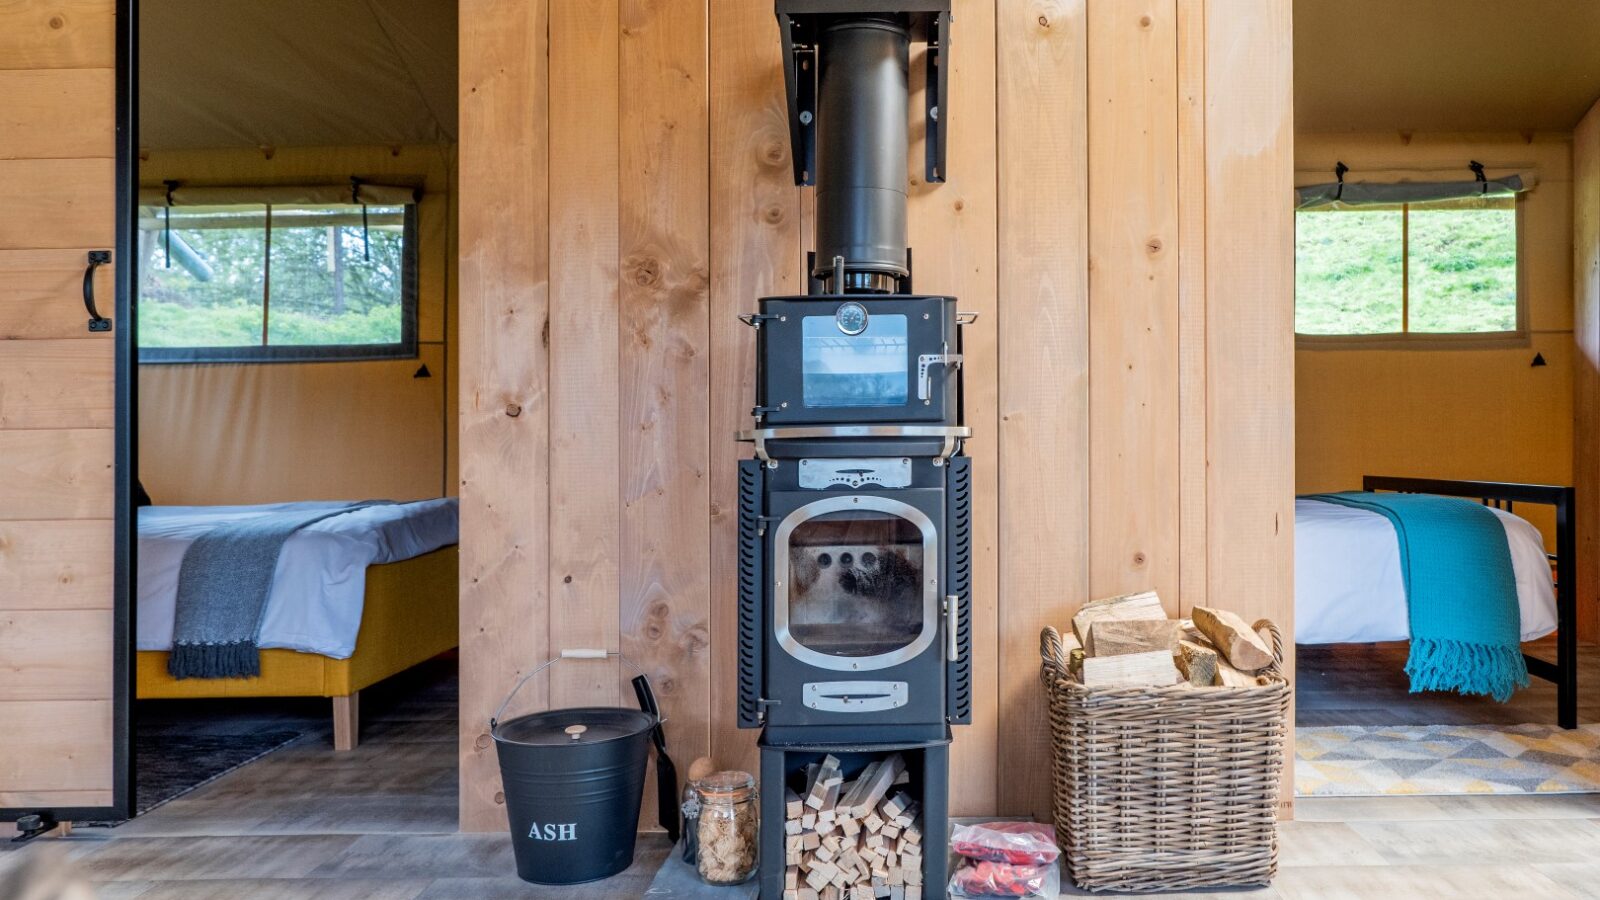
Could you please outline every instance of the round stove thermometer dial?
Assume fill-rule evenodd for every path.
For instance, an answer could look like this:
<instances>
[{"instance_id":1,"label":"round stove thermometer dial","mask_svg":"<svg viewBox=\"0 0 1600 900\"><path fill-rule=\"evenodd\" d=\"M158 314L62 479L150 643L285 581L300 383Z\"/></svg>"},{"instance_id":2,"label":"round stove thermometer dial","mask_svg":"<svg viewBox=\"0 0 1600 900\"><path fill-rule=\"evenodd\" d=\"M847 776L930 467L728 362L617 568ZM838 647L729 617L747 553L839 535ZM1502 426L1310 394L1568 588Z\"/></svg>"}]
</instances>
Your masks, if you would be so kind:
<instances>
[{"instance_id":1,"label":"round stove thermometer dial","mask_svg":"<svg viewBox=\"0 0 1600 900\"><path fill-rule=\"evenodd\" d=\"M856 302L847 302L838 307L835 314L836 324L840 331L847 335L858 335L865 331L868 325L868 313L864 306Z\"/></svg>"}]
</instances>

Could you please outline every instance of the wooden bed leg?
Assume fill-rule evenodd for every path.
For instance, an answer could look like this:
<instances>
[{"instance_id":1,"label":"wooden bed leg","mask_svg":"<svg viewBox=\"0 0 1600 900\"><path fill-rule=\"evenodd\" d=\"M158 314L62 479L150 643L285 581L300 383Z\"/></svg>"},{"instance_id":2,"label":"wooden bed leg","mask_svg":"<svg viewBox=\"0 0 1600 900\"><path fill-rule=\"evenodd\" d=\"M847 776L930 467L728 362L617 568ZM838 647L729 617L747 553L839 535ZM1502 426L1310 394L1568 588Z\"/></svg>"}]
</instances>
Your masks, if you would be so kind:
<instances>
[{"instance_id":1,"label":"wooden bed leg","mask_svg":"<svg viewBox=\"0 0 1600 900\"><path fill-rule=\"evenodd\" d=\"M333 696L334 749L339 752L353 751L359 742L359 690L346 696Z\"/></svg>"}]
</instances>

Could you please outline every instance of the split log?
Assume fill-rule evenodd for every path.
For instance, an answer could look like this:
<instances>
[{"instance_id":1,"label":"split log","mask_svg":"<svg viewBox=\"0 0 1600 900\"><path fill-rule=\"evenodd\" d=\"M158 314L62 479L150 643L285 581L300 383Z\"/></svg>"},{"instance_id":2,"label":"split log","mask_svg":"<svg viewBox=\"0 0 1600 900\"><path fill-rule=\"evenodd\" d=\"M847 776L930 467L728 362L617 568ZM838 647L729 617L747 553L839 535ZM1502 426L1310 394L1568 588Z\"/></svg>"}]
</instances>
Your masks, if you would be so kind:
<instances>
[{"instance_id":1,"label":"split log","mask_svg":"<svg viewBox=\"0 0 1600 900\"><path fill-rule=\"evenodd\" d=\"M1218 653L1210 648L1188 640L1180 640L1174 658L1178 669L1190 685L1198 687L1212 686L1217 683Z\"/></svg>"},{"instance_id":2,"label":"split log","mask_svg":"<svg viewBox=\"0 0 1600 900\"><path fill-rule=\"evenodd\" d=\"M1092 655L1097 657L1121 655L1159 650L1173 651L1177 642L1178 626L1176 621L1167 619L1151 619L1131 620L1105 619L1092 622L1089 629Z\"/></svg>"},{"instance_id":3,"label":"split log","mask_svg":"<svg viewBox=\"0 0 1600 900\"><path fill-rule=\"evenodd\" d=\"M1193 611L1194 624L1219 650L1229 664L1238 669L1249 672L1255 672L1272 664L1274 660L1272 650L1250 626L1238 615L1229 611L1197 606Z\"/></svg>"},{"instance_id":4,"label":"split log","mask_svg":"<svg viewBox=\"0 0 1600 900\"><path fill-rule=\"evenodd\" d=\"M1224 687L1254 687L1269 684L1271 679L1249 672L1245 672L1231 665L1225 660L1219 658L1217 664L1217 684Z\"/></svg>"},{"instance_id":5,"label":"split log","mask_svg":"<svg viewBox=\"0 0 1600 900\"><path fill-rule=\"evenodd\" d=\"M1082 607L1073 617L1072 622L1074 634L1078 642L1091 657L1095 654L1090 633L1090 626L1093 622L1110 619L1121 620L1166 620L1167 614L1154 590L1093 601Z\"/></svg>"},{"instance_id":6,"label":"split log","mask_svg":"<svg viewBox=\"0 0 1600 900\"><path fill-rule=\"evenodd\" d=\"M1088 687L1147 686L1170 686L1182 680L1170 650L1157 650L1146 652L1104 657L1092 656L1084 659L1082 675L1083 684Z\"/></svg>"},{"instance_id":7,"label":"split log","mask_svg":"<svg viewBox=\"0 0 1600 900\"><path fill-rule=\"evenodd\" d=\"M841 802L841 806L851 817L862 818L876 808L892 785L895 777L905 769L903 758L897 753L879 762L870 764L857 781L855 790Z\"/></svg>"}]
</instances>

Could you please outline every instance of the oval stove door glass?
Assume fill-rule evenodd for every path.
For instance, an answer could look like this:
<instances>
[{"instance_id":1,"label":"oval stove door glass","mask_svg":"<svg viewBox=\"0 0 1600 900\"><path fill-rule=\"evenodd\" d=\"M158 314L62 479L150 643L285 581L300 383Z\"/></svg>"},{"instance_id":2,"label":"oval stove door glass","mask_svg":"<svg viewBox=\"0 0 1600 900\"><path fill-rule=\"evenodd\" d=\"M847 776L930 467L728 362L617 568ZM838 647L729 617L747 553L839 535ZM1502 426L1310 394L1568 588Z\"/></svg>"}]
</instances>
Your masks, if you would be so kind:
<instances>
[{"instance_id":1,"label":"oval stove door glass","mask_svg":"<svg viewBox=\"0 0 1600 900\"><path fill-rule=\"evenodd\" d=\"M791 655L820 667L844 671L859 671L893 666L922 652L934 641L936 585L931 573L937 572L935 535L931 521L917 509L897 501L870 497L838 497L809 504L783 520L777 535L779 586L776 623L780 642Z\"/></svg>"}]
</instances>

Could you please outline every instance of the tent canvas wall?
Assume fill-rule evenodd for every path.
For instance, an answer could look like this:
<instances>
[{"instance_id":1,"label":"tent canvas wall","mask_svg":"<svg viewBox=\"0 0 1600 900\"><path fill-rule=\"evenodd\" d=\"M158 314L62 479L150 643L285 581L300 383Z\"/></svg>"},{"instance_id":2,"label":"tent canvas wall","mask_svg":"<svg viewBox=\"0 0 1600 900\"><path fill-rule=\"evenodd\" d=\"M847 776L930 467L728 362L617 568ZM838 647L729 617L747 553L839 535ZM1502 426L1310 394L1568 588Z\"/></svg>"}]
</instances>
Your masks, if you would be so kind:
<instances>
[{"instance_id":1,"label":"tent canvas wall","mask_svg":"<svg viewBox=\"0 0 1600 900\"><path fill-rule=\"evenodd\" d=\"M454 301L454 143L456 131L455 4L412 0L281 0L217 5L196 0L157 0L140 4L140 185L159 190L168 180L189 187L344 183L352 177L420 186L417 320L419 354L415 360L211 365L148 365L141 367L141 476L157 503L179 505L377 497L405 500L454 494L454 361L449 328ZM413 377L425 365L430 377Z\"/></svg>"}]
</instances>

